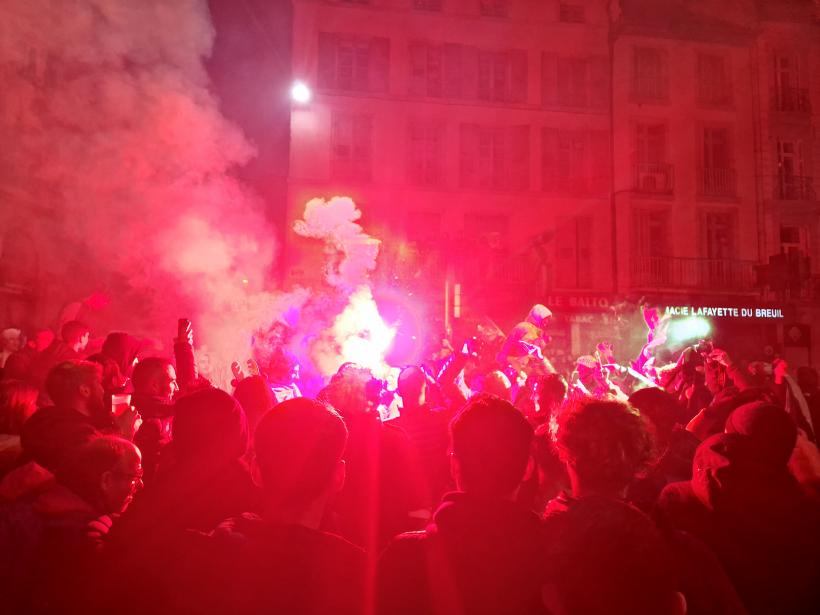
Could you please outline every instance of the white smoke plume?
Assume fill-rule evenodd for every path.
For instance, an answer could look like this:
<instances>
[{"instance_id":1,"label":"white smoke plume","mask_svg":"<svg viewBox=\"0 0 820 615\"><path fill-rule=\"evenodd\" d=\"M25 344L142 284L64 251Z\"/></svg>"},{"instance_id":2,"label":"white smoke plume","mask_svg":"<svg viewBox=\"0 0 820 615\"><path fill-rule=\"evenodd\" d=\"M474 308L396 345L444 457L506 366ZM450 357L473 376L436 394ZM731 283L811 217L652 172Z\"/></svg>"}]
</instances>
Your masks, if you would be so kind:
<instances>
[{"instance_id":1,"label":"white smoke plume","mask_svg":"<svg viewBox=\"0 0 820 615\"><path fill-rule=\"evenodd\" d=\"M369 274L375 267L381 241L366 234L356 221L360 219L362 214L352 199L342 196L334 196L329 201L319 198L312 199L306 204L303 219L295 222L294 231L301 236L323 240L329 258L326 272L326 279L332 286L345 288L350 291L367 280Z\"/></svg>"},{"instance_id":2,"label":"white smoke plume","mask_svg":"<svg viewBox=\"0 0 820 615\"><path fill-rule=\"evenodd\" d=\"M317 197L306 204L303 218L295 222L294 229L297 234L323 241L328 259L325 273L328 283L339 290L346 303L341 311L330 310L338 313L333 320L311 343L310 356L320 373L325 376L335 373L344 362L353 362L368 368L380 378L387 378L393 374L384 359L396 332L382 320L368 282L369 275L375 268L381 242L367 234L357 222L363 215L351 198L337 195L328 201Z\"/></svg>"}]
</instances>

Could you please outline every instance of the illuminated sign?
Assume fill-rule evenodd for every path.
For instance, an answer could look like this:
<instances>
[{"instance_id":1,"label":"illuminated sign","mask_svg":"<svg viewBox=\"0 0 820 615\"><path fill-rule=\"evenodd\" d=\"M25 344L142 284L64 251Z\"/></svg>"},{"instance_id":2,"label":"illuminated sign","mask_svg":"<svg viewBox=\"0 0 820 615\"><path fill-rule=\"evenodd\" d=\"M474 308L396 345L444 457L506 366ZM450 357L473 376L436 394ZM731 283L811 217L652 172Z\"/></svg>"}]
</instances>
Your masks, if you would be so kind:
<instances>
[{"instance_id":1,"label":"illuminated sign","mask_svg":"<svg viewBox=\"0 0 820 615\"><path fill-rule=\"evenodd\" d=\"M782 309L778 308L744 307L695 306L666 306L665 311L665 315L670 316L692 316L715 317L750 319L780 319L784 318Z\"/></svg>"}]
</instances>

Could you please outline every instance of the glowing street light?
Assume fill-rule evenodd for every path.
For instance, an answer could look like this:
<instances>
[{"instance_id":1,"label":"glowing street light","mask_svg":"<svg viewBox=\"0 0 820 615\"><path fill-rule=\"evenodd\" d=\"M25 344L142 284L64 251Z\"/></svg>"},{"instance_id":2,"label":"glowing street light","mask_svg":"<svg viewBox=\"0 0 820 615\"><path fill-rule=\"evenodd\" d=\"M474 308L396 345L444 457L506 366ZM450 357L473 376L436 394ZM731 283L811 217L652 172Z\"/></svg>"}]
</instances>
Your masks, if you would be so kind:
<instances>
[{"instance_id":1,"label":"glowing street light","mask_svg":"<svg viewBox=\"0 0 820 615\"><path fill-rule=\"evenodd\" d=\"M309 103L312 97L312 93L309 87L303 81L295 81L291 88L290 94L293 101L299 104L305 104Z\"/></svg>"}]
</instances>

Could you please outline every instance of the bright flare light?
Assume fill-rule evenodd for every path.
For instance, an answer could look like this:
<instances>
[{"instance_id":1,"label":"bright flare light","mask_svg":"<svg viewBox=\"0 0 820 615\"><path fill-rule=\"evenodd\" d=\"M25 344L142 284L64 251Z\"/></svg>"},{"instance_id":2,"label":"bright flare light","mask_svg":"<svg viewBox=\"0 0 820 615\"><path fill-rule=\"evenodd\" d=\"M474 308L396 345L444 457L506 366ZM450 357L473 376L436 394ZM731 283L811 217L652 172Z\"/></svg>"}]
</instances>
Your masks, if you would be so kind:
<instances>
[{"instance_id":1,"label":"bright flare light","mask_svg":"<svg viewBox=\"0 0 820 615\"><path fill-rule=\"evenodd\" d=\"M385 323L381 318L369 287L361 286L351 295L348 305L337 317L332 328L333 335L339 345L342 362L352 362L371 370L375 376L386 379L391 369L385 361L385 355L393 341L396 331Z\"/></svg>"},{"instance_id":2,"label":"bright flare light","mask_svg":"<svg viewBox=\"0 0 820 615\"><path fill-rule=\"evenodd\" d=\"M670 324L670 336L673 341L680 342L696 339L702 339L708 337L711 332L711 325L708 319L695 316L672 321Z\"/></svg>"},{"instance_id":3,"label":"bright flare light","mask_svg":"<svg viewBox=\"0 0 820 615\"><path fill-rule=\"evenodd\" d=\"M294 102L301 104L305 104L311 101L312 95L310 88L302 81L295 81L291 88L291 97Z\"/></svg>"}]
</instances>

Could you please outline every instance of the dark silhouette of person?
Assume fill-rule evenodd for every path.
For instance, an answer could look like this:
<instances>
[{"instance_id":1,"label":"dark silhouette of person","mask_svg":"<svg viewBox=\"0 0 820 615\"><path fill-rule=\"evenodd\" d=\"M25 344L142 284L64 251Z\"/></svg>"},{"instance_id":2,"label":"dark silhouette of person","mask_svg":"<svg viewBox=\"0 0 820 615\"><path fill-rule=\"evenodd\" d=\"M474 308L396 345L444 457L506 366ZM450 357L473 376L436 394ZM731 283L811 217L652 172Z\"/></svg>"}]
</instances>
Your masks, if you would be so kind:
<instances>
[{"instance_id":1,"label":"dark silhouette of person","mask_svg":"<svg viewBox=\"0 0 820 615\"><path fill-rule=\"evenodd\" d=\"M325 510L332 498L343 486L345 478L344 452L348 431L341 416L324 404L306 397L283 401L263 417L255 433L254 442L256 472L262 489L261 514L246 513L229 519L207 534L192 534L181 568L181 589L170 611L201 613L298 613L308 615L332 613L355 615L365 612L365 556L362 550L340 537L320 530Z\"/></svg>"},{"instance_id":2,"label":"dark silhouette of person","mask_svg":"<svg viewBox=\"0 0 820 615\"><path fill-rule=\"evenodd\" d=\"M514 496L528 469L533 430L524 417L508 402L486 394L472 397L451 423L452 467L458 491L444 497L431 522L424 531L399 535L383 553L378 568L377 613L403 614L454 613L466 614L491 613L541 613L542 558L544 549L541 526L536 515L514 503Z\"/></svg>"}]
</instances>

